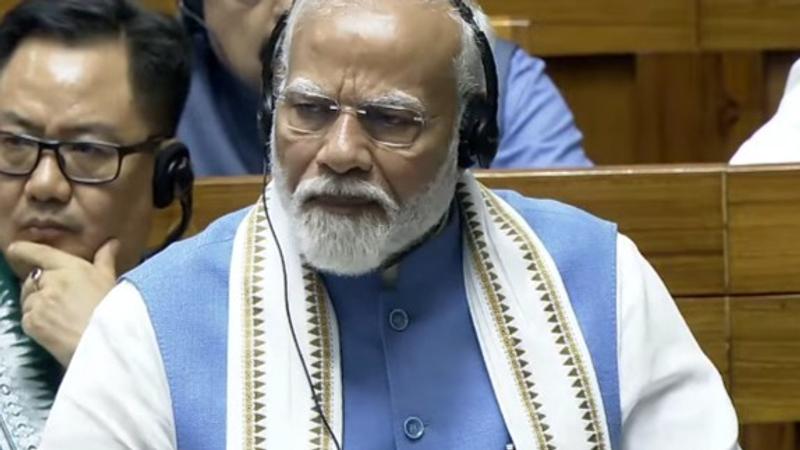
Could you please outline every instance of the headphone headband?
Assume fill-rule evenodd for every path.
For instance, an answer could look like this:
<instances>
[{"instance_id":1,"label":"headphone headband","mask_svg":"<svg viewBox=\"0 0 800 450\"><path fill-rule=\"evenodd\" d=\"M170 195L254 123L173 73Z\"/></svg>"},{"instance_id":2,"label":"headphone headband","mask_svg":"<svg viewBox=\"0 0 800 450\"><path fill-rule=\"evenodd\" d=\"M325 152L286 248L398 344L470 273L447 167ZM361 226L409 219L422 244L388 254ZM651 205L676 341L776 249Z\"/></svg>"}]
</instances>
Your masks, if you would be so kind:
<instances>
[{"instance_id":1,"label":"headphone headband","mask_svg":"<svg viewBox=\"0 0 800 450\"><path fill-rule=\"evenodd\" d=\"M496 65L492 49L488 38L476 21L474 11L462 0L451 0L451 4L459 13L462 19L472 30L475 43L480 55L486 90L485 94L477 94L467 101L467 106L460 129L460 136L459 159L462 167L469 167L476 163L483 168L488 168L496 154L499 143L499 127L497 122L499 95L498 79Z\"/></svg>"},{"instance_id":2,"label":"headphone headband","mask_svg":"<svg viewBox=\"0 0 800 450\"><path fill-rule=\"evenodd\" d=\"M486 87L486 93L487 101L494 103L496 108L498 96L498 82L496 64L489 39L480 27L475 19L474 12L465 4L463 0L451 0L451 4L459 13L462 19L466 23L470 26L474 36L476 44L479 50L484 71L484 76Z\"/></svg>"}]
</instances>

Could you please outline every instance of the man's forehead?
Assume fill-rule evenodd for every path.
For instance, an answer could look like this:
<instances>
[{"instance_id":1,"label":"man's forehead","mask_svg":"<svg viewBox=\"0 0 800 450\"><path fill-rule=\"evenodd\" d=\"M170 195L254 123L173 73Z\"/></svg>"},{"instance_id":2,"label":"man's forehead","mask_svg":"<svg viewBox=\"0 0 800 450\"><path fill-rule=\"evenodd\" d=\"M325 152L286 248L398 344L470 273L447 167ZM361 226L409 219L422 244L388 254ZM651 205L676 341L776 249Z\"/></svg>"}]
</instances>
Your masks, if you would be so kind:
<instances>
[{"instance_id":1,"label":"man's forehead","mask_svg":"<svg viewBox=\"0 0 800 450\"><path fill-rule=\"evenodd\" d=\"M66 82L71 82L88 74L113 78L120 74L127 74L129 61L127 46L123 39L109 38L98 39L71 43L67 43L46 37L30 37L21 42L4 68L3 73L10 69L42 71L46 69L55 80Z\"/></svg>"},{"instance_id":2,"label":"man's forehead","mask_svg":"<svg viewBox=\"0 0 800 450\"><path fill-rule=\"evenodd\" d=\"M91 102L102 96L111 101L131 95L127 48L121 41L115 39L71 45L44 38L31 38L22 42L0 73L0 88L8 95L19 94L26 98L32 95L50 96L54 104L62 96L73 96L76 103Z\"/></svg>"},{"instance_id":3,"label":"man's forehead","mask_svg":"<svg viewBox=\"0 0 800 450\"><path fill-rule=\"evenodd\" d=\"M368 91L373 95L393 90L405 91L417 96L423 91L454 85L454 60L461 48L460 27L446 9L430 7L416 1L403 2L385 1L362 7L334 9L323 14L313 12L302 15L294 34L290 51L288 81L298 77L310 79L328 90L347 90L345 83L352 82L361 91Z\"/></svg>"},{"instance_id":4,"label":"man's forehead","mask_svg":"<svg viewBox=\"0 0 800 450\"><path fill-rule=\"evenodd\" d=\"M0 74L0 119L3 125L35 134L54 133L53 137L70 138L89 135L115 142L124 138L130 128L134 127L131 119L137 111L129 76L127 47L121 39L110 39L68 44L45 38L30 38L23 42Z\"/></svg>"},{"instance_id":5,"label":"man's forehead","mask_svg":"<svg viewBox=\"0 0 800 450\"><path fill-rule=\"evenodd\" d=\"M406 47L416 48L422 43L428 46L441 47L454 51L460 47L460 30L459 25L448 2L434 2L418 0L379 0L371 1L353 0L319 8L304 8L299 12L298 25L295 29L295 39L300 35L322 41L339 36L348 36L358 38L371 43L389 43L402 42Z\"/></svg>"}]
</instances>

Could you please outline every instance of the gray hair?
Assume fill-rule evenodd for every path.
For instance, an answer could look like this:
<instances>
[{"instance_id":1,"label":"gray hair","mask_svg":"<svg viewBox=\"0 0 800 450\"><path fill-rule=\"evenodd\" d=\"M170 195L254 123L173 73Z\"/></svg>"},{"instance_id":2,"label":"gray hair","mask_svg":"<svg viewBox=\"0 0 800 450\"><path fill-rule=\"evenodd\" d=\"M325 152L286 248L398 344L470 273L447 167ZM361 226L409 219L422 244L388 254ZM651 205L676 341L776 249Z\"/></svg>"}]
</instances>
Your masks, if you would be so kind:
<instances>
[{"instance_id":1,"label":"gray hair","mask_svg":"<svg viewBox=\"0 0 800 450\"><path fill-rule=\"evenodd\" d=\"M451 16L462 26L461 49L454 61L454 68L459 99L458 117L463 114L467 100L474 95L486 93L486 83L483 64L472 27L464 21L457 9L453 8L450 0L416 0L423 4L434 5L447 4L451 12ZM293 36L302 17L309 11L313 11L319 14L329 13L335 8L362 2L372 3L380 0L296 0L288 19L286 30L280 51L281 56L277 62L274 71L274 92L281 93L286 86L286 78L288 70L292 40ZM494 45L494 32L486 15L474 0L461 0L473 13L475 21L479 28L486 36L492 46ZM408 0L393 0L397 1L410 1Z\"/></svg>"}]
</instances>

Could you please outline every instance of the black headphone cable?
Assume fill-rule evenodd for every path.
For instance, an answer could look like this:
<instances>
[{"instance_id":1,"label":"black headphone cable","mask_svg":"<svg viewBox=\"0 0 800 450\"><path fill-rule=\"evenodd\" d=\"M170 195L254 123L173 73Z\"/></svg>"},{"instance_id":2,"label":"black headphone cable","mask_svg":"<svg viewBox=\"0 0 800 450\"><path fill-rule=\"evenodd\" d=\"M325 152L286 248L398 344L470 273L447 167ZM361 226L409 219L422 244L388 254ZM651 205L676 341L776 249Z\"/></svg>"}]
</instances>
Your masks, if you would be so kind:
<instances>
[{"instance_id":1,"label":"black headphone cable","mask_svg":"<svg viewBox=\"0 0 800 450\"><path fill-rule=\"evenodd\" d=\"M268 164L265 162L263 173L261 202L271 234L278 252L282 270L282 275L285 311L289 326L295 350L300 360L306 380L311 391L313 400L315 405L315 410L319 415L326 430L332 439L335 446L336 450L342 450L342 447L336 437L328 420L321 407L318 394L315 387L302 352L293 322L289 305L288 284L288 278L284 254L276 233L267 208L266 195L266 189L268 177Z\"/></svg>"}]
</instances>

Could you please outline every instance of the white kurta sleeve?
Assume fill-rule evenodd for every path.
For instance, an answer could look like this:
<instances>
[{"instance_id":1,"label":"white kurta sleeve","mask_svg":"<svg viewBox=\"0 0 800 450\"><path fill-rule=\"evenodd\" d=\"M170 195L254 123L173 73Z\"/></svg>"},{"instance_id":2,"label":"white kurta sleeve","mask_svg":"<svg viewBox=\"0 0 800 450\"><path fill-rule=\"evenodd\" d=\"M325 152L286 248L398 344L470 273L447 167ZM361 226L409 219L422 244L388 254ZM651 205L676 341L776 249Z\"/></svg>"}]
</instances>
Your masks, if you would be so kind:
<instances>
[{"instance_id":1,"label":"white kurta sleeve","mask_svg":"<svg viewBox=\"0 0 800 450\"><path fill-rule=\"evenodd\" d=\"M110 292L97 308L82 338L59 390L44 432L41 448L48 450L115 450L119 449L144 450L167 450L177 448L169 388L154 330L152 326L144 303L138 290L131 283L123 282Z\"/></svg>"},{"instance_id":2,"label":"white kurta sleeve","mask_svg":"<svg viewBox=\"0 0 800 450\"><path fill-rule=\"evenodd\" d=\"M719 373L702 351L694 338L662 281L628 238L621 236L618 240L618 339L620 386L624 450L730 450L738 448L737 439L738 432L736 415Z\"/></svg>"}]
</instances>

